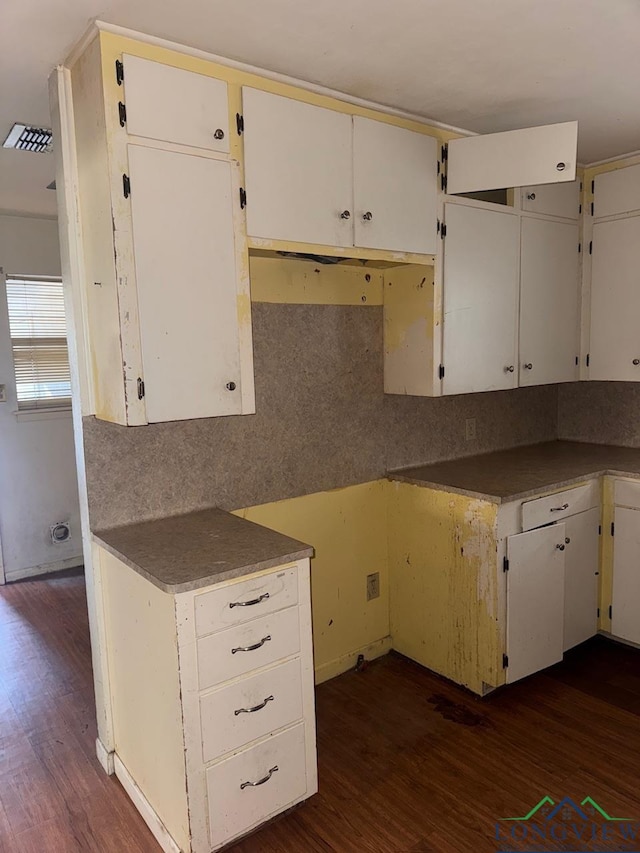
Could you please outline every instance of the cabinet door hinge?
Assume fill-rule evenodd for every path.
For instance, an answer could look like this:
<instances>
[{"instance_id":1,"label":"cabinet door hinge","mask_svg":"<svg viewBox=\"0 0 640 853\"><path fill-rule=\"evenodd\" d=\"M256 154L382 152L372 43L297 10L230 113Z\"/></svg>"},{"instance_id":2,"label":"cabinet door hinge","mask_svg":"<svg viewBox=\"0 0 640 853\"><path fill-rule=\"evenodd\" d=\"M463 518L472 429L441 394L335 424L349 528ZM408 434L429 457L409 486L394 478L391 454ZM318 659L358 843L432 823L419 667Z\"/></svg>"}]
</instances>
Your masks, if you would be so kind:
<instances>
[{"instance_id":1,"label":"cabinet door hinge","mask_svg":"<svg viewBox=\"0 0 640 853\"><path fill-rule=\"evenodd\" d=\"M612 605L609 605L608 612L609 618L611 621L612 617Z\"/></svg>"},{"instance_id":2,"label":"cabinet door hinge","mask_svg":"<svg viewBox=\"0 0 640 853\"><path fill-rule=\"evenodd\" d=\"M439 234L441 230L441 223L439 219L437 219L437 233Z\"/></svg>"},{"instance_id":3,"label":"cabinet door hinge","mask_svg":"<svg viewBox=\"0 0 640 853\"><path fill-rule=\"evenodd\" d=\"M612 520L611 524L610 531L612 538L615 534L615 524Z\"/></svg>"},{"instance_id":4,"label":"cabinet door hinge","mask_svg":"<svg viewBox=\"0 0 640 853\"><path fill-rule=\"evenodd\" d=\"M598 606L597 611L597 616L599 619L600 615L600 609Z\"/></svg>"},{"instance_id":5,"label":"cabinet door hinge","mask_svg":"<svg viewBox=\"0 0 640 853\"><path fill-rule=\"evenodd\" d=\"M579 206L579 216L582 212L582 203L580 203Z\"/></svg>"},{"instance_id":6,"label":"cabinet door hinge","mask_svg":"<svg viewBox=\"0 0 640 853\"><path fill-rule=\"evenodd\" d=\"M121 127L124 127L126 123L126 107L123 102L119 101L118 104L119 122Z\"/></svg>"},{"instance_id":7,"label":"cabinet door hinge","mask_svg":"<svg viewBox=\"0 0 640 853\"><path fill-rule=\"evenodd\" d=\"M590 241L589 244L589 254L592 255L593 249L593 241Z\"/></svg>"},{"instance_id":8,"label":"cabinet door hinge","mask_svg":"<svg viewBox=\"0 0 640 853\"><path fill-rule=\"evenodd\" d=\"M598 528L598 534L601 535L602 535L602 525L599 525Z\"/></svg>"},{"instance_id":9,"label":"cabinet door hinge","mask_svg":"<svg viewBox=\"0 0 640 853\"><path fill-rule=\"evenodd\" d=\"M591 193L594 194L595 190L595 182L593 179L591 182Z\"/></svg>"},{"instance_id":10,"label":"cabinet door hinge","mask_svg":"<svg viewBox=\"0 0 640 853\"><path fill-rule=\"evenodd\" d=\"M245 209L247 202L247 196L246 192L244 188L240 188L239 192L240 200L240 205L241 209Z\"/></svg>"},{"instance_id":11,"label":"cabinet door hinge","mask_svg":"<svg viewBox=\"0 0 640 853\"><path fill-rule=\"evenodd\" d=\"M447 233L447 227L445 223L442 223L440 229L441 240L445 238Z\"/></svg>"},{"instance_id":12,"label":"cabinet door hinge","mask_svg":"<svg viewBox=\"0 0 640 853\"><path fill-rule=\"evenodd\" d=\"M590 213L593 218L594 215L594 203L592 200L590 207Z\"/></svg>"},{"instance_id":13,"label":"cabinet door hinge","mask_svg":"<svg viewBox=\"0 0 640 853\"><path fill-rule=\"evenodd\" d=\"M508 668L509 664L509 659L507 654L503 654L502 659L502 665L504 669Z\"/></svg>"},{"instance_id":14,"label":"cabinet door hinge","mask_svg":"<svg viewBox=\"0 0 640 853\"><path fill-rule=\"evenodd\" d=\"M442 192L446 192L447 188L447 176L443 173L441 176L441 188Z\"/></svg>"},{"instance_id":15,"label":"cabinet door hinge","mask_svg":"<svg viewBox=\"0 0 640 853\"><path fill-rule=\"evenodd\" d=\"M124 71L123 62L119 60L115 60L115 64L116 80L118 85L122 85L124 78Z\"/></svg>"},{"instance_id":16,"label":"cabinet door hinge","mask_svg":"<svg viewBox=\"0 0 640 853\"><path fill-rule=\"evenodd\" d=\"M445 368L443 364L439 364L438 374L440 379L443 379L445 375Z\"/></svg>"},{"instance_id":17,"label":"cabinet door hinge","mask_svg":"<svg viewBox=\"0 0 640 853\"><path fill-rule=\"evenodd\" d=\"M244 131L244 117L240 113L236 113L236 126L238 135L242 135Z\"/></svg>"},{"instance_id":18,"label":"cabinet door hinge","mask_svg":"<svg viewBox=\"0 0 640 853\"><path fill-rule=\"evenodd\" d=\"M579 364L579 356L576 356L575 359L575 365L578 366Z\"/></svg>"},{"instance_id":19,"label":"cabinet door hinge","mask_svg":"<svg viewBox=\"0 0 640 853\"><path fill-rule=\"evenodd\" d=\"M143 379L140 377L138 377L137 382L137 395L139 400L143 399L145 395L145 385Z\"/></svg>"},{"instance_id":20,"label":"cabinet door hinge","mask_svg":"<svg viewBox=\"0 0 640 853\"><path fill-rule=\"evenodd\" d=\"M125 198L129 198L131 191L131 187L129 175L123 174L122 178L123 182L123 193Z\"/></svg>"},{"instance_id":21,"label":"cabinet door hinge","mask_svg":"<svg viewBox=\"0 0 640 853\"><path fill-rule=\"evenodd\" d=\"M582 249L580 241L578 244L578 253L581 253Z\"/></svg>"},{"instance_id":22,"label":"cabinet door hinge","mask_svg":"<svg viewBox=\"0 0 640 853\"><path fill-rule=\"evenodd\" d=\"M441 148L441 158L443 162L447 161L448 159L448 146L447 144L443 144Z\"/></svg>"},{"instance_id":23,"label":"cabinet door hinge","mask_svg":"<svg viewBox=\"0 0 640 853\"><path fill-rule=\"evenodd\" d=\"M587 354L585 360L587 368L588 367L590 366L590 354Z\"/></svg>"},{"instance_id":24,"label":"cabinet door hinge","mask_svg":"<svg viewBox=\"0 0 640 853\"><path fill-rule=\"evenodd\" d=\"M503 572L508 572L509 570L509 561L508 557L505 556L503 559Z\"/></svg>"}]
</instances>

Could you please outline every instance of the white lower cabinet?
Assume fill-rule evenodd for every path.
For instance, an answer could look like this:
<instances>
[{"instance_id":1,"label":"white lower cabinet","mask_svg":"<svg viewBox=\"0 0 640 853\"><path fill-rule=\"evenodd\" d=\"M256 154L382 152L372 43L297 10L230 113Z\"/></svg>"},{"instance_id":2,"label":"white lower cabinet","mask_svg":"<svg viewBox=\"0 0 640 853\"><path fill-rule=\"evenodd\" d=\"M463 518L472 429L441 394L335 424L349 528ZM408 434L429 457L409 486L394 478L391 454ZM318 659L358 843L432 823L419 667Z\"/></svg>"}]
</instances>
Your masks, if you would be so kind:
<instances>
[{"instance_id":1,"label":"white lower cabinet","mask_svg":"<svg viewBox=\"0 0 640 853\"><path fill-rule=\"evenodd\" d=\"M529 531L509 537L507 541L508 568L507 579L507 682L511 683L560 661L563 655L565 539L565 526L563 521L554 525Z\"/></svg>"},{"instance_id":2,"label":"white lower cabinet","mask_svg":"<svg viewBox=\"0 0 640 853\"><path fill-rule=\"evenodd\" d=\"M613 583L611 613L611 633L616 637L640 645L640 509L616 506L614 515L615 533L613 543Z\"/></svg>"},{"instance_id":3,"label":"white lower cabinet","mask_svg":"<svg viewBox=\"0 0 640 853\"><path fill-rule=\"evenodd\" d=\"M170 593L161 590L105 550L99 548L99 559L105 581L105 617L113 706L116 773L166 853L210 853L238 839L278 813L313 795L317 790L314 690L309 565L308 558L194 591Z\"/></svg>"},{"instance_id":4,"label":"white lower cabinet","mask_svg":"<svg viewBox=\"0 0 640 853\"><path fill-rule=\"evenodd\" d=\"M596 507L587 511L568 517L564 522L566 538L564 592L564 652L597 634L599 554L600 509Z\"/></svg>"}]
</instances>

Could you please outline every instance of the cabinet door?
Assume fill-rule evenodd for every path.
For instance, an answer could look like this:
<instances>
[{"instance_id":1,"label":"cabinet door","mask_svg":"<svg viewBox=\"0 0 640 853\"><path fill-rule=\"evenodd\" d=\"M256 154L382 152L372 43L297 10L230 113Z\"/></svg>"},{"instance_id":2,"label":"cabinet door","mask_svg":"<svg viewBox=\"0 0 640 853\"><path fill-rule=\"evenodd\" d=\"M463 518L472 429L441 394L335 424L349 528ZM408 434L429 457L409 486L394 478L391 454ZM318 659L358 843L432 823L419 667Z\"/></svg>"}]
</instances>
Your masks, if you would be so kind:
<instances>
[{"instance_id":1,"label":"cabinet door","mask_svg":"<svg viewBox=\"0 0 640 853\"><path fill-rule=\"evenodd\" d=\"M124 97L126 108L126 126L129 134L180 144L223 152L229 152L229 120L227 86L226 82L203 75L129 55L124 55Z\"/></svg>"},{"instance_id":2,"label":"cabinet door","mask_svg":"<svg viewBox=\"0 0 640 853\"><path fill-rule=\"evenodd\" d=\"M435 138L378 121L355 116L353 120L354 148L354 225L356 246L398 251L434 254L437 248L436 211L437 187L437 154L438 144Z\"/></svg>"},{"instance_id":3,"label":"cabinet door","mask_svg":"<svg viewBox=\"0 0 640 853\"><path fill-rule=\"evenodd\" d=\"M626 219L595 224L593 230L591 297L591 324L589 380L640 381L640 217Z\"/></svg>"},{"instance_id":4,"label":"cabinet door","mask_svg":"<svg viewBox=\"0 0 640 853\"><path fill-rule=\"evenodd\" d=\"M632 211L640 210L640 164L599 174L594 179L594 216L598 218Z\"/></svg>"},{"instance_id":5,"label":"cabinet door","mask_svg":"<svg viewBox=\"0 0 640 853\"><path fill-rule=\"evenodd\" d=\"M509 569L507 576L507 649L508 659L507 682L511 683L560 661L563 655L564 591L565 540L565 523L560 523L508 537L507 542Z\"/></svg>"},{"instance_id":6,"label":"cabinet door","mask_svg":"<svg viewBox=\"0 0 640 853\"><path fill-rule=\"evenodd\" d=\"M447 192L452 194L513 187L573 181L576 176L577 150L577 121L498 133L461 138L448 142Z\"/></svg>"},{"instance_id":7,"label":"cabinet door","mask_svg":"<svg viewBox=\"0 0 640 853\"><path fill-rule=\"evenodd\" d=\"M134 252L147 418L149 422L197 418L239 413L241 409L237 287L234 237L231 162L131 145L128 149L130 170ZM227 383L236 383L233 390L227 389Z\"/></svg>"},{"instance_id":8,"label":"cabinet door","mask_svg":"<svg viewBox=\"0 0 640 853\"><path fill-rule=\"evenodd\" d=\"M445 207L446 235L444 253L444 328L443 361L444 367L443 394L455 394L513 388L517 386L517 327L519 260L519 221L515 215L448 203Z\"/></svg>"},{"instance_id":9,"label":"cabinet door","mask_svg":"<svg viewBox=\"0 0 640 853\"><path fill-rule=\"evenodd\" d=\"M352 117L348 115L254 89L243 88L245 177L247 196L247 227L249 236L271 239L346 247L353 245Z\"/></svg>"},{"instance_id":10,"label":"cabinet door","mask_svg":"<svg viewBox=\"0 0 640 853\"><path fill-rule=\"evenodd\" d=\"M568 183L560 183L526 187L522 188L522 207L524 211L551 215L571 219L578 220L580 213L580 181L576 180Z\"/></svg>"},{"instance_id":11,"label":"cabinet door","mask_svg":"<svg viewBox=\"0 0 640 853\"><path fill-rule=\"evenodd\" d=\"M597 633L600 508L594 508L564 520L566 538L564 604L564 647L565 651L583 642Z\"/></svg>"},{"instance_id":12,"label":"cabinet door","mask_svg":"<svg viewBox=\"0 0 640 853\"><path fill-rule=\"evenodd\" d=\"M640 511L626 508L615 507L615 526L613 572L612 622L611 631L614 636L640 645Z\"/></svg>"},{"instance_id":13,"label":"cabinet door","mask_svg":"<svg viewBox=\"0 0 640 853\"><path fill-rule=\"evenodd\" d=\"M521 279L520 302L520 385L524 386L573 381L577 379L577 359L580 351L579 336L580 319L579 306L579 229L577 224L559 222L523 217L521 221Z\"/></svg>"}]
</instances>

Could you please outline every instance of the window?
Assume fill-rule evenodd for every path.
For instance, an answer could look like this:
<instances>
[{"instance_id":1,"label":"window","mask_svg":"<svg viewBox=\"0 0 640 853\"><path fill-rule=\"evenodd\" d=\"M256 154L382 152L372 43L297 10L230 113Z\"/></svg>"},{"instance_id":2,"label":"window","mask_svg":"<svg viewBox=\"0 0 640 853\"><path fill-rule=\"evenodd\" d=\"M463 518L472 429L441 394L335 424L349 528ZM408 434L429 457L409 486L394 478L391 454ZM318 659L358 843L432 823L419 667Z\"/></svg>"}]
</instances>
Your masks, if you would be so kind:
<instances>
[{"instance_id":1,"label":"window","mask_svg":"<svg viewBox=\"0 0 640 853\"><path fill-rule=\"evenodd\" d=\"M68 407L71 402L71 389L62 283L59 279L10 276L6 281L9 321L16 382L18 410L26 410Z\"/></svg>"}]
</instances>

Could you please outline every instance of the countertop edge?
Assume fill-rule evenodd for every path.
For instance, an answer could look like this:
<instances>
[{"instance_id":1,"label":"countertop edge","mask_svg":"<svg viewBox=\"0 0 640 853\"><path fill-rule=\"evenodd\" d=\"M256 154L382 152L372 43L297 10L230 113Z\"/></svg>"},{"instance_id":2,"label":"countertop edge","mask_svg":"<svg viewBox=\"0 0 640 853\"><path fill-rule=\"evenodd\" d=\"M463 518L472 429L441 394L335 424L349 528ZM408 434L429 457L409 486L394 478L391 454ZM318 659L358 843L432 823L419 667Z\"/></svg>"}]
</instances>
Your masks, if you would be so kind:
<instances>
[{"instance_id":1,"label":"countertop edge","mask_svg":"<svg viewBox=\"0 0 640 853\"><path fill-rule=\"evenodd\" d=\"M624 477L632 479L640 479L640 473L610 468L602 468L594 470L588 469L583 473L571 478L549 482L528 490L504 496L493 495L448 484L435 482L404 474L402 470L387 473L387 479L393 482L403 482L425 488L457 494L500 505L530 498L552 489L559 489L577 484L587 479L593 479L605 476Z\"/></svg>"},{"instance_id":2,"label":"countertop edge","mask_svg":"<svg viewBox=\"0 0 640 853\"><path fill-rule=\"evenodd\" d=\"M181 583L173 584L164 583L121 552L102 539L99 535L92 533L92 540L102 548L165 593L175 595L196 590L246 576L275 567L313 556L315 551L311 546L284 554L266 558L256 563L244 566L236 567L192 580Z\"/></svg>"}]
</instances>

